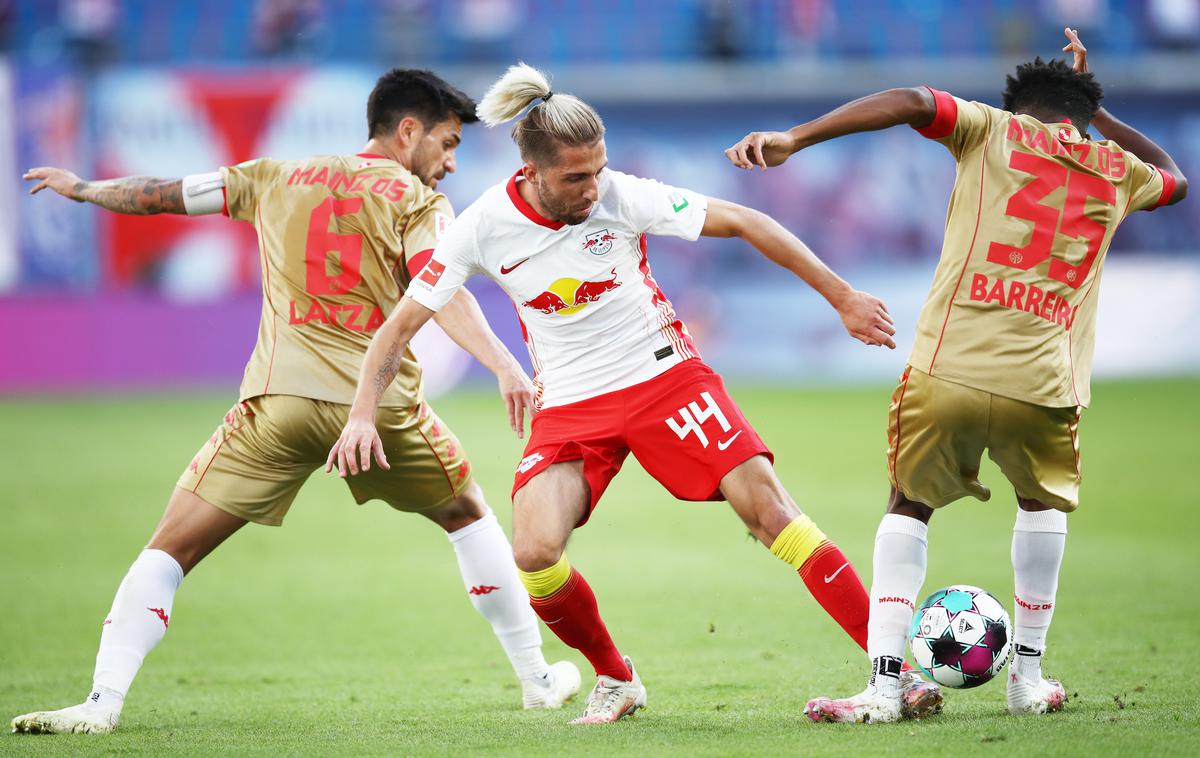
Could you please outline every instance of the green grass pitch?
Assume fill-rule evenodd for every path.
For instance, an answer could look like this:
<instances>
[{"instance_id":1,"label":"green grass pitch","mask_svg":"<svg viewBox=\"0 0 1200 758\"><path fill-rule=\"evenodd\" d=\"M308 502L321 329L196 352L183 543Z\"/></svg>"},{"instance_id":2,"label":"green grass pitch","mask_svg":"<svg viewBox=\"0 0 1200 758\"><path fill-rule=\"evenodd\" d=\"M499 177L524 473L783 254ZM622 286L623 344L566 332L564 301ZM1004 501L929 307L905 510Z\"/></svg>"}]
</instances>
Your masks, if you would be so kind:
<instances>
[{"instance_id":1,"label":"green grass pitch","mask_svg":"<svg viewBox=\"0 0 1200 758\"><path fill-rule=\"evenodd\" d=\"M630 460L589 525L575 535L569 554L594 587L617 644L635 659L649 690L649 710L610 727L572 728L564 723L575 711L526 714L519 709L519 690L488 627L469 607L449 544L433 524L375 503L357 508L336 478L314 474L281 529L248 526L197 568L177 595L170 632L149 659L130 693L119 732L108 737L0 735L0 754L277 755L281 754L898 755L1194 755L1200 752L1197 651L1200 646L1200 498L1196 493L1200 379L1100 384L1081 428L1085 480L1082 508L1073 516L1046 669L1063 680L1072 698L1064 714L1020 721L1004 715L1003 682L948 695L944 714L926 722L872 727L813 725L800 715L807 697L857 693L864 680L865 659L811 599L797 576L750 539L726 505L676 503ZM233 400L231 396L197 395L4 401L0 406L0 573L6 598L0 620L0 717L73 704L87 694L99 630L117 584L155 524L176 477ZM735 395L777 456L777 470L796 499L843 548L869 582L871 547L886 493L883 457L888 388L825 390L735 389ZM990 504L962 500L933 519L927 591L956 581L981 585L1012 606L1008 553L1015 502L990 463L982 475L996 493ZM510 523L509 485L522 445L508 433L499 401L492 394L465 392L434 403L471 452L478 478L503 523ZM543 629L548 657L587 664Z\"/></svg>"}]
</instances>

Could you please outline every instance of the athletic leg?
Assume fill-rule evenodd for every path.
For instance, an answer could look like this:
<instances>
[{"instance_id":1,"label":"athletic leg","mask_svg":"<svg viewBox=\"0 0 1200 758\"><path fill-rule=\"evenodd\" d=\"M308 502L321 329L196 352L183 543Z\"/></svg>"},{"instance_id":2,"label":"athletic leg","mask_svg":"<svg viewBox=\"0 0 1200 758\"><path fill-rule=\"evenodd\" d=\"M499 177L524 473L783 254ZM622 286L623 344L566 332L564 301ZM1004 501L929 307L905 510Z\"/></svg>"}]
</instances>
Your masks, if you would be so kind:
<instances>
[{"instance_id":1,"label":"athletic leg","mask_svg":"<svg viewBox=\"0 0 1200 758\"><path fill-rule=\"evenodd\" d=\"M734 510L754 535L778 557L795 568L813 596L827 612L859 646L865 649L867 644L868 596L855 570L841 550L823 533L809 517L800 511L764 456L757 455L736 466L721 480L720 490Z\"/></svg>"},{"instance_id":2,"label":"athletic leg","mask_svg":"<svg viewBox=\"0 0 1200 758\"><path fill-rule=\"evenodd\" d=\"M523 687L525 708L557 708L578 692L580 681L578 669L572 663L564 662L548 665L542 653L540 631L526 591L518 576L510 544L494 514L488 506L478 485L472 482L463 493L445 505L422 514L445 529L456 554L461 574L471 603L490 624Z\"/></svg>"},{"instance_id":3,"label":"athletic leg","mask_svg":"<svg viewBox=\"0 0 1200 758\"><path fill-rule=\"evenodd\" d=\"M583 716L574 723L608 723L645 707L646 693L630 661L619 653L600 615L595 595L579 571L571 567L564 553L567 541L576 524L587 514L591 496L581 460L552 464L524 484L514 496L514 551L522 579L530 595L533 608L552 631L567 645L581 652L593 666L597 676L597 684L590 695Z\"/></svg>"},{"instance_id":4,"label":"athletic leg","mask_svg":"<svg viewBox=\"0 0 1200 758\"><path fill-rule=\"evenodd\" d=\"M37 733L75 732L108 732L116 727L125 697L145 658L164 636L172 611L174 596L185 574L221 543L247 522L219 509L186 490L175 488L164 514L149 543L132 565L120 585L103 626L91 691L83 704L57 711L32 713L12 720L14 731Z\"/></svg>"},{"instance_id":5,"label":"athletic leg","mask_svg":"<svg viewBox=\"0 0 1200 758\"><path fill-rule=\"evenodd\" d=\"M843 699L818 698L807 703L805 713L814 721L878 723L894 721L901 717L922 718L940 711L942 700L940 688L902 670L908 628L911 623L916 599L924 580L927 562L927 525L934 509L909 499L893 487L890 495L888 509L877 530L873 561L873 582L871 590L868 630L868 655L871 660L871 673L866 690L855 697Z\"/></svg>"},{"instance_id":6,"label":"athletic leg","mask_svg":"<svg viewBox=\"0 0 1200 758\"><path fill-rule=\"evenodd\" d=\"M1039 501L1018 497L1019 507L1014 528L1011 557L1014 571L1015 622L1014 639L1016 653L1012 659L1007 688L1008 707L1012 714L1038 714L1061 709L1066 700L1065 690L1059 682L1043 678L1041 667L1047 633L1053 616L1060 568L1064 554L1068 515Z\"/></svg>"}]
</instances>

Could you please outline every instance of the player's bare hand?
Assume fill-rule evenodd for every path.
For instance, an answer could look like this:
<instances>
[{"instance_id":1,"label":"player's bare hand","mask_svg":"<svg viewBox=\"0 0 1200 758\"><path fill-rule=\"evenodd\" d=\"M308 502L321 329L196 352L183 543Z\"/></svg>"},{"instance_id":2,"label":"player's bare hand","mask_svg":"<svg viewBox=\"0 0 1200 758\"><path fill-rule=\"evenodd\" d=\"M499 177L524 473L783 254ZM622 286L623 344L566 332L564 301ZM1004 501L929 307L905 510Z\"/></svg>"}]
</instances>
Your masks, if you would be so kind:
<instances>
[{"instance_id":1,"label":"player's bare hand","mask_svg":"<svg viewBox=\"0 0 1200 758\"><path fill-rule=\"evenodd\" d=\"M333 472L335 465L341 478L371 470L372 454L380 467L385 470L390 469L380 437L373 421L350 416L338 440L330 451L325 467L327 473Z\"/></svg>"},{"instance_id":2,"label":"player's bare hand","mask_svg":"<svg viewBox=\"0 0 1200 758\"><path fill-rule=\"evenodd\" d=\"M752 132L723 152L734 166L749 170L757 166L762 170L782 164L795 151L791 136L785 132Z\"/></svg>"},{"instance_id":3,"label":"player's bare hand","mask_svg":"<svg viewBox=\"0 0 1200 758\"><path fill-rule=\"evenodd\" d=\"M1067 45L1062 48L1063 52L1073 52L1073 68L1076 73L1085 73L1088 71L1087 58L1087 50L1080 40L1077 31L1068 27L1064 29L1064 33L1069 41Z\"/></svg>"},{"instance_id":4,"label":"player's bare hand","mask_svg":"<svg viewBox=\"0 0 1200 758\"><path fill-rule=\"evenodd\" d=\"M36 194L44 189L49 188L61 195L82 203L82 199L78 194L79 189L84 183L77 175L64 169L53 167L39 167L28 170L23 176L24 180L39 182L30 190L30 194Z\"/></svg>"},{"instance_id":5,"label":"player's bare hand","mask_svg":"<svg viewBox=\"0 0 1200 758\"><path fill-rule=\"evenodd\" d=\"M897 346L894 340L895 329L889 312L883 301L868 293L860 291L852 291L843 301L837 304L838 311L849 334L865 344L873 346L885 346L892 350Z\"/></svg>"},{"instance_id":6,"label":"player's bare hand","mask_svg":"<svg viewBox=\"0 0 1200 758\"><path fill-rule=\"evenodd\" d=\"M532 418L535 409L534 400L535 396L533 386L526 373L517 366L510 370L502 373L498 377L499 389L506 406L510 427L520 439L524 439L524 422L526 410Z\"/></svg>"}]
</instances>

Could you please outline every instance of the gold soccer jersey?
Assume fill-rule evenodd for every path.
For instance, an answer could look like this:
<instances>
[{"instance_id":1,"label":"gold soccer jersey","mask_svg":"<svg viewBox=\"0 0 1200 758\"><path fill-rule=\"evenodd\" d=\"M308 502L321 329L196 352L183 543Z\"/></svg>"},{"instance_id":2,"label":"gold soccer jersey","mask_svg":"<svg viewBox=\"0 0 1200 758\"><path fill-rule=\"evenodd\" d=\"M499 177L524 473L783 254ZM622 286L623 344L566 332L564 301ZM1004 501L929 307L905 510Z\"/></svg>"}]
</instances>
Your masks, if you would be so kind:
<instances>
[{"instance_id":1,"label":"gold soccer jersey","mask_svg":"<svg viewBox=\"0 0 1200 758\"><path fill-rule=\"evenodd\" d=\"M933 89L936 107L933 123L917 131L945 146L957 160L957 176L948 210L944 243L930 294L920 316L910 364L921 372L1011 398L1048 407L1086 406L1089 401L1098 285L1107 249L1120 222L1133 211L1154 208L1169 201L1174 189L1174 178L1109 141L1091 142L1069 123L1045 124L1027 115L1017 115L977 102L968 102Z\"/></svg>"},{"instance_id":2,"label":"gold soccer jersey","mask_svg":"<svg viewBox=\"0 0 1200 758\"><path fill-rule=\"evenodd\" d=\"M411 271L418 271L431 254L438 237L453 217L447 198L427 187L398 163L377 155L362 154L355 156L318 156L302 161L256 160L220 170L225 181L225 213L232 218L253 223L258 234L264 297L258 339L239 390L241 401L265 394L285 394L344 404L352 404L361 362L371 338L407 288ZM406 352L399 374L382 399L381 406L416 406L421 400L421 372L412 354Z\"/></svg>"}]
</instances>

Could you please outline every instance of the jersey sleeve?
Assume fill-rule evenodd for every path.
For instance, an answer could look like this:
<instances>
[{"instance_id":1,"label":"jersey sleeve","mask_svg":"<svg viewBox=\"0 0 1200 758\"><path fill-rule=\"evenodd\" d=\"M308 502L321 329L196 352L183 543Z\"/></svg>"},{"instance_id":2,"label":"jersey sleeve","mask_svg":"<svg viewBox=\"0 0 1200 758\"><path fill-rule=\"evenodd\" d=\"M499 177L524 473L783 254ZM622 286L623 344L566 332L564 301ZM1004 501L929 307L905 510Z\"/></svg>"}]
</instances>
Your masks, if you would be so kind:
<instances>
[{"instance_id":1,"label":"jersey sleeve","mask_svg":"<svg viewBox=\"0 0 1200 758\"><path fill-rule=\"evenodd\" d=\"M405 294L420 304L434 311L440 310L454 295L470 276L479 271L477 246L475 241L476 231L468 219L464 218L450 224L438 240L428 261L412 279Z\"/></svg>"},{"instance_id":2,"label":"jersey sleeve","mask_svg":"<svg viewBox=\"0 0 1200 758\"><path fill-rule=\"evenodd\" d=\"M935 105L935 115L931 124L920 128L914 127L918 133L945 146L958 161L970 150L983 142L991 126L1002 116L1004 112L982 103L962 100L946 92L927 87L934 97Z\"/></svg>"},{"instance_id":3,"label":"jersey sleeve","mask_svg":"<svg viewBox=\"0 0 1200 758\"><path fill-rule=\"evenodd\" d=\"M253 222L257 209L257 198L268 183L273 180L278 172L279 162L266 158L260 158L229 167L221 167L220 173L223 180L225 193L223 213L232 219Z\"/></svg>"},{"instance_id":4,"label":"jersey sleeve","mask_svg":"<svg viewBox=\"0 0 1200 758\"><path fill-rule=\"evenodd\" d=\"M411 277L416 277L431 259L434 251L439 241L449 229L454 218L453 208L446 196L438 193L422 209L412 216L406 219L400 234L402 241L406 267Z\"/></svg>"},{"instance_id":5,"label":"jersey sleeve","mask_svg":"<svg viewBox=\"0 0 1200 758\"><path fill-rule=\"evenodd\" d=\"M1124 151L1124 157L1127 170L1125 180L1128 184L1130 196L1129 212L1140 210L1153 210L1170 202L1175 190L1175 179L1173 175L1151 164L1144 162L1128 151Z\"/></svg>"},{"instance_id":6,"label":"jersey sleeve","mask_svg":"<svg viewBox=\"0 0 1200 758\"><path fill-rule=\"evenodd\" d=\"M667 185L655 180L641 178L613 171L610 175L615 187L620 194L622 213L639 233L647 233L659 236L673 236L695 241L700 235L706 218L708 199L705 195Z\"/></svg>"}]
</instances>

